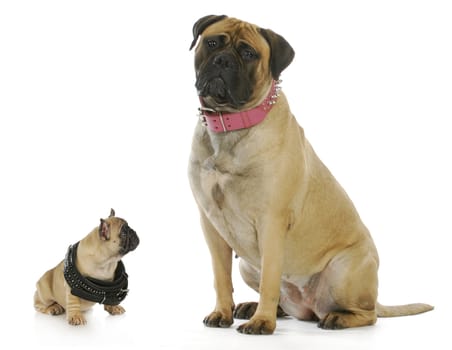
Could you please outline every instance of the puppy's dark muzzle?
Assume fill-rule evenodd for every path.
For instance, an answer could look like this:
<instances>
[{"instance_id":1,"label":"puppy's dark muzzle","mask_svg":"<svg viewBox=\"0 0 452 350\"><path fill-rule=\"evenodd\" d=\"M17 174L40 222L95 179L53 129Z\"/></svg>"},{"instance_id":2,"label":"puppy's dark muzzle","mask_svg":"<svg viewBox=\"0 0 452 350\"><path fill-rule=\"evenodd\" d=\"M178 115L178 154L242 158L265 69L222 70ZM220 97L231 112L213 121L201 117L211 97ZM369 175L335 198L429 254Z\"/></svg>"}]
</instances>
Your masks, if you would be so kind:
<instances>
[{"instance_id":1,"label":"puppy's dark muzzle","mask_svg":"<svg viewBox=\"0 0 452 350\"><path fill-rule=\"evenodd\" d=\"M135 231L126 224L124 224L121 229L120 236L121 243L120 245L120 249L119 254L124 255L131 251L135 250L139 244L139 238Z\"/></svg>"}]
</instances>

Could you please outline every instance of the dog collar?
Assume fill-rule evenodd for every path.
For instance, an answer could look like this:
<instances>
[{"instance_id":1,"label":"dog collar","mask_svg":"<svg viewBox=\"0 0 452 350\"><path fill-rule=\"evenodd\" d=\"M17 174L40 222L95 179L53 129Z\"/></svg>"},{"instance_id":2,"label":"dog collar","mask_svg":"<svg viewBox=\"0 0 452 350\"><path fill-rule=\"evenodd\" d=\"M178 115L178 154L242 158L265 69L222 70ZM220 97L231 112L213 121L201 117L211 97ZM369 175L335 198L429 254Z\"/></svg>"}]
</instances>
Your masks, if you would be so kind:
<instances>
[{"instance_id":1,"label":"dog collar","mask_svg":"<svg viewBox=\"0 0 452 350\"><path fill-rule=\"evenodd\" d=\"M242 111L231 113L225 113L216 111L213 109L201 106L198 115L203 125L207 127L212 131L216 133L222 133L249 128L258 124L263 121L272 107L276 102L280 89L279 84L281 80L275 81L273 80L271 88L269 93L262 103L256 107L249 110Z\"/></svg>"},{"instance_id":2,"label":"dog collar","mask_svg":"<svg viewBox=\"0 0 452 350\"><path fill-rule=\"evenodd\" d=\"M89 277L82 276L76 267L75 263L77 254L77 250L79 242L76 243L76 244L69 246L64 262L64 276L71 289L71 294L89 301L109 305L117 305L124 300L128 292L128 276L125 270L124 264L120 261L118 262L113 281L104 281Z\"/></svg>"}]
</instances>

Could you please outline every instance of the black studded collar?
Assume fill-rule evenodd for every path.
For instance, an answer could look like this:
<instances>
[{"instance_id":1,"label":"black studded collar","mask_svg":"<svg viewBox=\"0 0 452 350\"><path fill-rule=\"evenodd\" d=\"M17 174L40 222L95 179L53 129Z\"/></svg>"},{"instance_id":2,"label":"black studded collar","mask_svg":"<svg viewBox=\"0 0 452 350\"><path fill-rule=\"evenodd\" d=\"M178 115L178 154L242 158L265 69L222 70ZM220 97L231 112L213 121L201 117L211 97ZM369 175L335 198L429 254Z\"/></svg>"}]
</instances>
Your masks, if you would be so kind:
<instances>
[{"instance_id":1,"label":"black studded collar","mask_svg":"<svg viewBox=\"0 0 452 350\"><path fill-rule=\"evenodd\" d=\"M69 246L64 262L64 276L71 289L71 293L76 296L86 300L102 304L111 305L117 305L124 300L128 292L128 276L125 270L124 264L120 260L118 263L113 281L104 281L89 277L82 276L76 267L75 262L76 262L77 250L79 242Z\"/></svg>"}]
</instances>

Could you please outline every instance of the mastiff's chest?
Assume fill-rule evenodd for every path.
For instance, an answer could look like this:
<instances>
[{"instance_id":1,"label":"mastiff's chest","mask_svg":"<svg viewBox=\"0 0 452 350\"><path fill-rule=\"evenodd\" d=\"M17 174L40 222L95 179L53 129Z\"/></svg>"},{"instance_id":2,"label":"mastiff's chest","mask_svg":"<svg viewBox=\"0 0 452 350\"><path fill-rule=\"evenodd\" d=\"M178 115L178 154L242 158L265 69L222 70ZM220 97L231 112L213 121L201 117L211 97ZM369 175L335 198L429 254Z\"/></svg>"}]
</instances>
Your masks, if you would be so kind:
<instances>
[{"instance_id":1,"label":"mastiff's chest","mask_svg":"<svg viewBox=\"0 0 452 350\"><path fill-rule=\"evenodd\" d=\"M258 198L263 193L258 191L260 180L257 164L251 164L237 148L215 149L210 145L200 142L193 149L189 169L189 177L194 196L200 208L222 237L238 255L253 261L259 260L258 235L256 227L260 205L262 205L262 198Z\"/></svg>"}]
</instances>

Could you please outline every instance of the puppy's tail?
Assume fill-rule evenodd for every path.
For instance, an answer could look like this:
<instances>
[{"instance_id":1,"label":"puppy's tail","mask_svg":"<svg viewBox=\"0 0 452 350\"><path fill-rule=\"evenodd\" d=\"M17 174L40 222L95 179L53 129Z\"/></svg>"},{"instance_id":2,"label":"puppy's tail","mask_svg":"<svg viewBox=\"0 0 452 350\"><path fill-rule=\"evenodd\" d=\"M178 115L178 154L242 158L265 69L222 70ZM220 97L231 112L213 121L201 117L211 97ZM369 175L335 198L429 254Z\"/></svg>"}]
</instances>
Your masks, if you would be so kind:
<instances>
[{"instance_id":1,"label":"puppy's tail","mask_svg":"<svg viewBox=\"0 0 452 350\"><path fill-rule=\"evenodd\" d=\"M405 316L418 314L433 310L435 308L431 305L420 303L416 303L403 305L391 306L387 306L377 303L377 317L388 317Z\"/></svg>"}]
</instances>

